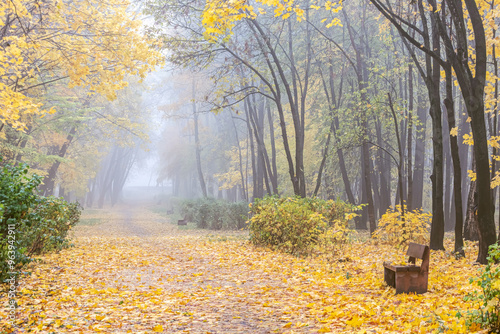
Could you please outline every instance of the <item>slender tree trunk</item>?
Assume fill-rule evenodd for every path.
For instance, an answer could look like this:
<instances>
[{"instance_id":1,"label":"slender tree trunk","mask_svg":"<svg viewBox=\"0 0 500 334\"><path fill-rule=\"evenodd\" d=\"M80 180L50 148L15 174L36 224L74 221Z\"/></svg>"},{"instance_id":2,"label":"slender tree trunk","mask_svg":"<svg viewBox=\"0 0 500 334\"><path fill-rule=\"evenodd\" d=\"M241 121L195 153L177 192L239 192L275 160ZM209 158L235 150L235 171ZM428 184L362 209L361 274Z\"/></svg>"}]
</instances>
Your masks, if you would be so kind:
<instances>
[{"instance_id":1,"label":"slender tree trunk","mask_svg":"<svg viewBox=\"0 0 500 334\"><path fill-rule=\"evenodd\" d=\"M471 180L470 184L469 193L467 197L467 207L465 224L464 229L464 240L477 241L479 240L479 231L477 217L477 201L478 197L476 189L476 182ZM476 171L475 160L473 157L472 162L472 171Z\"/></svg>"},{"instance_id":2,"label":"slender tree trunk","mask_svg":"<svg viewBox=\"0 0 500 334\"><path fill-rule=\"evenodd\" d=\"M328 102L329 108L332 118L330 125L329 130L322 154L322 159L318 171L316 186L312 196L317 196L321 185L323 171L326 165L327 158L330 150L330 143L332 135L336 138L336 130L335 125L337 121L338 124L338 117L334 113L338 106L338 102L342 95L342 90L343 78L340 84L338 100L336 98L337 94L335 93L333 67L333 60L331 57L329 68L329 75L328 86L324 78L320 67L320 73L322 80L324 91ZM342 156L342 164L344 162Z\"/></svg>"},{"instance_id":3,"label":"slender tree trunk","mask_svg":"<svg viewBox=\"0 0 500 334\"><path fill-rule=\"evenodd\" d=\"M453 189L452 174L452 165L450 147L449 136L449 132L447 132L449 128L448 121L443 109L443 149L444 153L443 157L444 163L443 162L444 171L443 175L444 197L444 211L445 231L451 231L454 227L454 221L451 221L451 211L454 210L454 206L452 202L452 193Z\"/></svg>"},{"instance_id":4,"label":"slender tree trunk","mask_svg":"<svg viewBox=\"0 0 500 334\"><path fill-rule=\"evenodd\" d=\"M364 104L361 108L360 112L361 122L361 137L363 138L362 149L362 162L363 179L365 187L365 194L367 202L367 210L370 233L374 232L376 227L375 214L370 174L370 160L369 145L367 141L368 131L368 115L365 107L368 103L368 99L366 95L368 80L368 71L367 66L364 60L364 55L361 50L362 46L357 44L354 38L354 33L352 30L349 19L345 11L344 12L344 16L353 48L356 54L357 80L359 92L361 93L361 100Z\"/></svg>"},{"instance_id":5,"label":"slender tree trunk","mask_svg":"<svg viewBox=\"0 0 500 334\"><path fill-rule=\"evenodd\" d=\"M89 190L86 197L86 206L87 208L91 208L93 206L95 194L96 181L96 177L95 177L89 181L88 184Z\"/></svg>"},{"instance_id":6,"label":"slender tree trunk","mask_svg":"<svg viewBox=\"0 0 500 334\"><path fill-rule=\"evenodd\" d=\"M114 147L111 152L105 159L101 164L101 170L105 172L99 174L99 187L98 208L100 209L104 207L105 200L108 193L111 187L112 179L112 168L117 158L117 147Z\"/></svg>"},{"instance_id":7,"label":"slender tree trunk","mask_svg":"<svg viewBox=\"0 0 500 334\"><path fill-rule=\"evenodd\" d=\"M41 188L45 196L53 195L56 177L58 169L61 163L61 160L56 160L51 166L46 177L44 178L43 185ZM58 151L57 156L61 158L65 157L69 147L76 133L77 129L77 125L74 125L71 129L67 136L66 140Z\"/></svg>"},{"instance_id":8,"label":"slender tree trunk","mask_svg":"<svg viewBox=\"0 0 500 334\"><path fill-rule=\"evenodd\" d=\"M424 170L425 158L426 152L425 137L427 119L425 107L423 107L424 103L422 95L418 93L417 102L418 100L417 109L416 136L415 145L415 153L413 177L413 184L412 207L413 209L422 208L423 196Z\"/></svg>"},{"instance_id":9,"label":"slender tree trunk","mask_svg":"<svg viewBox=\"0 0 500 334\"><path fill-rule=\"evenodd\" d=\"M380 181L380 206L379 210L382 216L390 208L391 204L390 179L387 177L390 176L391 169L391 165L390 158L386 152L381 148L383 147L382 126L381 122L378 118L375 122L375 128L377 136L377 157L378 173Z\"/></svg>"},{"instance_id":10,"label":"slender tree trunk","mask_svg":"<svg viewBox=\"0 0 500 334\"><path fill-rule=\"evenodd\" d=\"M290 175L295 194L302 197L306 197L306 189L303 159L304 137L304 123L303 121L305 110L300 111L296 108L298 104L294 98L293 85L288 79L282 63L280 61L277 53L268 36L256 20L250 20L251 25L250 28L255 32L256 36L261 36L258 42L262 50L267 50L266 55L270 55L272 59L272 64L269 59L266 59L267 65L273 76L275 92L275 99L280 119L280 124L285 152L288 163ZM295 164L294 164L289 145L286 125L283 107L281 104L281 94L280 87L283 87L289 102L292 119L295 132ZM307 95L309 70L310 64L311 53L310 48L306 51L307 57L305 66L306 72L302 89L301 97L305 106L305 99ZM297 71L292 63L292 72ZM279 77L281 84L277 81ZM311 42L306 42L307 46ZM291 49L294 49L292 45Z\"/></svg>"},{"instance_id":11,"label":"slender tree trunk","mask_svg":"<svg viewBox=\"0 0 500 334\"><path fill-rule=\"evenodd\" d=\"M207 198L208 197L206 184L205 181L202 169L201 160L201 146L199 136L199 131L198 112L196 107L195 96L195 82L193 78L192 89L192 108L194 123L195 150L196 158L196 162L199 182L203 197Z\"/></svg>"},{"instance_id":12,"label":"slender tree trunk","mask_svg":"<svg viewBox=\"0 0 500 334\"><path fill-rule=\"evenodd\" d=\"M455 246L454 253L460 256L466 256L463 247L463 223L462 192L462 188L461 169L457 136L451 134L451 130L456 127L455 113L453 101L452 80L451 65L445 69L446 73L446 99L443 101L446 107L448 120L450 149L453 162L453 182L454 196L455 222Z\"/></svg>"},{"instance_id":13,"label":"slender tree trunk","mask_svg":"<svg viewBox=\"0 0 500 334\"><path fill-rule=\"evenodd\" d=\"M496 54L496 44L492 44L492 53L493 71L495 76L494 89L494 116L492 122L493 123L490 130L490 136L498 136L498 110L499 102L498 104L499 94L499 83L498 76L499 78L498 65L498 60ZM496 167L497 164L494 158L491 161L492 166L491 168L492 172L491 178L495 177L497 172ZM492 189L492 200L495 204L495 197L497 189ZM496 156L498 153L497 147L493 147L492 152L492 156ZM497 38L496 33L496 29L493 29L492 34L493 32L492 38L495 39ZM491 2L491 10L493 10L496 4L493 2ZM498 208L500 213L500 193L499 196L499 203ZM498 239L500 240L500 231L499 229ZM495 205L493 203L493 210L495 209ZM500 223L500 215L499 216L499 225Z\"/></svg>"},{"instance_id":14,"label":"slender tree trunk","mask_svg":"<svg viewBox=\"0 0 500 334\"><path fill-rule=\"evenodd\" d=\"M408 125L407 148L407 200L406 202L408 211L413 210L412 206L413 202L413 177L412 173L413 169L412 165L413 149L413 141L412 143L413 135L413 120L414 98L413 75L413 68L411 63L408 68L408 91L409 95L408 100Z\"/></svg>"},{"instance_id":15,"label":"slender tree trunk","mask_svg":"<svg viewBox=\"0 0 500 334\"><path fill-rule=\"evenodd\" d=\"M277 176L273 174L273 170L276 170L275 165L275 161L271 164L264 140L264 105L265 99L259 109L254 106L257 104L255 102L253 108L249 103L248 107L249 111L249 120L253 129L257 144L257 164L256 168L257 174L257 196L263 197L263 186L265 183L268 194L277 194L278 192ZM254 111L258 109L258 113Z\"/></svg>"},{"instance_id":16,"label":"slender tree trunk","mask_svg":"<svg viewBox=\"0 0 500 334\"><path fill-rule=\"evenodd\" d=\"M266 100L266 107L268 119L270 143L271 147L271 166L272 166L270 170L271 176L270 176L273 187L273 191L276 195L278 192L278 177L276 149L275 139L274 126L274 122L270 106L270 101Z\"/></svg>"},{"instance_id":17,"label":"slender tree trunk","mask_svg":"<svg viewBox=\"0 0 500 334\"><path fill-rule=\"evenodd\" d=\"M440 64L436 59L432 59L432 75L428 80L430 81L428 85L430 101L430 114L433 127L433 154L434 160L433 169L431 177L433 193L432 194L432 220L430 240L430 248L433 250L439 250L444 249L444 219L443 196L443 151L442 124L439 86L440 88ZM440 46L439 32L435 28L432 33L432 44L435 52L439 54ZM436 23L433 15L431 18L431 25L435 27Z\"/></svg>"},{"instance_id":18,"label":"slender tree trunk","mask_svg":"<svg viewBox=\"0 0 500 334\"><path fill-rule=\"evenodd\" d=\"M232 122L235 133L235 136L237 144L238 149L239 165L239 169L241 181L241 187L243 197L245 201L247 200L246 193L247 195L246 188L246 181L243 170L243 160L240 142L238 132L238 128L237 128L233 117L231 117Z\"/></svg>"},{"instance_id":19,"label":"slender tree trunk","mask_svg":"<svg viewBox=\"0 0 500 334\"><path fill-rule=\"evenodd\" d=\"M462 168L462 174L461 178L462 184L462 206L465 210L463 212L467 209L467 202L469 191L470 179L468 175L468 170L472 170L472 159L469 158L470 152L470 146L463 143L461 139L459 142L459 156ZM459 124L458 139L463 138L464 134L470 133L470 127L468 121L467 123L468 116L466 112L463 107L463 98L458 100L459 119L460 125Z\"/></svg>"},{"instance_id":20,"label":"slender tree trunk","mask_svg":"<svg viewBox=\"0 0 500 334\"><path fill-rule=\"evenodd\" d=\"M328 154L330 147L329 147L331 139L332 133L334 130L334 124L332 120L330 127L330 130L327 136L326 143L325 141L324 147L322 150L322 159L319 166L316 181L316 185L313 194L315 198L318 194L319 190L321 186L322 178L323 171L327 160Z\"/></svg>"},{"instance_id":21,"label":"slender tree trunk","mask_svg":"<svg viewBox=\"0 0 500 334\"><path fill-rule=\"evenodd\" d=\"M405 218L404 201L403 174L402 172L404 161L404 153L401 142L401 138L398 126L398 124L390 93L388 93L388 99L394 122L395 128L396 137L398 145L399 160L398 169L398 180L399 196L399 200L401 207L401 212L402 222Z\"/></svg>"},{"instance_id":22,"label":"slender tree trunk","mask_svg":"<svg viewBox=\"0 0 500 334\"><path fill-rule=\"evenodd\" d=\"M244 104L244 108L247 121L247 129L249 138L250 148L251 161L252 177L252 196L251 200L252 202L257 198L263 197L258 193L257 176L257 164L255 152L255 148L252 128L251 121L251 116L248 104L248 100L245 100Z\"/></svg>"}]
</instances>

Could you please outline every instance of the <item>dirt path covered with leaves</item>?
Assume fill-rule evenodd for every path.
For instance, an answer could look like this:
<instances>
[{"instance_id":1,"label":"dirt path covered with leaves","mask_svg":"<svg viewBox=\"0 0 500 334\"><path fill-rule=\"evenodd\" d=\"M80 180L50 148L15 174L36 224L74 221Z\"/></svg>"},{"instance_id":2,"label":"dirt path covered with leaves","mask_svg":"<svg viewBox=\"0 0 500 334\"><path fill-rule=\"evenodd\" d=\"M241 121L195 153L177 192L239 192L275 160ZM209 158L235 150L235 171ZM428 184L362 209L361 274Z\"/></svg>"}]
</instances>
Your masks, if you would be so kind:
<instances>
[{"instance_id":1,"label":"dirt path covered with leaves","mask_svg":"<svg viewBox=\"0 0 500 334\"><path fill-rule=\"evenodd\" d=\"M468 258L456 261L448 252L432 252L431 257L429 292L423 295L394 295L394 290L386 287L383 281L382 260L394 257L394 248L379 245L355 243L345 249L343 255L303 259L254 247L248 243L247 232L214 232L189 229L172 224L164 217L141 206L132 207L128 205L106 211L92 210L84 213L83 224L75 228L75 246L60 253L44 256L31 275L22 281L18 293L18 311L15 327L10 327L5 320L7 308L0 310L2 332L77 333L303 333L359 333L427 333L436 331L465 332L464 318L455 316L471 306L462 299L472 288L467 279L476 274L478 267L471 266L476 251L471 244L467 250ZM0 301L6 307L3 295Z\"/></svg>"}]
</instances>

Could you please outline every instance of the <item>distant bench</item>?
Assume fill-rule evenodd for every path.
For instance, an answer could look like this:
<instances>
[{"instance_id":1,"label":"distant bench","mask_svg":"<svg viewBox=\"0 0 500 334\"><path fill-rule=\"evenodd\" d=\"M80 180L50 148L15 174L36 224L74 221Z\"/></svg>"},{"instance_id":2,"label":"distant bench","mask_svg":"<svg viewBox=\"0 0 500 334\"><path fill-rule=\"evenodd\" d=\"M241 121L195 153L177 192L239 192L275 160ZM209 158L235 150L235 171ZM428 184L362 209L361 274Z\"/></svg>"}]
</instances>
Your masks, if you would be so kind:
<instances>
[{"instance_id":1,"label":"distant bench","mask_svg":"<svg viewBox=\"0 0 500 334\"><path fill-rule=\"evenodd\" d=\"M180 226L185 225L183 226L187 225L187 220L185 216L183 219L179 219L178 221L178 225Z\"/></svg>"},{"instance_id":2,"label":"distant bench","mask_svg":"<svg viewBox=\"0 0 500 334\"><path fill-rule=\"evenodd\" d=\"M409 265L393 265L389 262L384 262L384 279L386 283L396 289L396 294L403 293L409 293L413 292L420 294L427 292L428 286L429 259L430 255L430 251L428 246L414 243L410 243L408 247L407 253ZM420 266L415 265L416 258L423 260Z\"/></svg>"}]
</instances>

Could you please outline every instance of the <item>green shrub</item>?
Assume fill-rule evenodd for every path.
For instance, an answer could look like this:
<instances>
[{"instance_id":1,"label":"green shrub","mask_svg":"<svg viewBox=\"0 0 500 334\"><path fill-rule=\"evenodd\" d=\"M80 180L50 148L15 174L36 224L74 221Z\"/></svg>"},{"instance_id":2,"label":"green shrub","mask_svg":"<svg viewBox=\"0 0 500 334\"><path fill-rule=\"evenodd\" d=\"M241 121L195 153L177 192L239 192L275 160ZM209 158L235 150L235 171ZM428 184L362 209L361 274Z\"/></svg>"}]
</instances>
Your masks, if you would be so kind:
<instances>
[{"instance_id":1,"label":"green shrub","mask_svg":"<svg viewBox=\"0 0 500 334\"><path fill-rule=\"evenodd\" d=\"M78 220L81 212L79 204L75 203L69 204L62 199L53 197L41 197L35 191L41 181L41 177L37 175L29 175L29 169L27 165L21 164L17 166L5 165L0 171L0 282L4 282L9 276L9 272L19 272L27 264L34 260L32 256L46 252L59 250L67 245L66 237L69 230Z\"/></svg>"},{"instance_id":2,"label":"green shrub","mask_svg":"<svg viewBox=\"0 0 500 334\"><path fill-rule=\"evenodd\" d=\"M467 327L473 332L482 328L487 329L489 333L500 333L500 268L498 264L500 260L500 245L494 244L489 247L489 252L488 263L484 269L482 269L478 278L471 278L469 283L475 284L480 288L480 292L469 294L465 299L479 302L479 310L468 311L466 322Z\"/></svg>"},{"instance_id":3,"label":"green shrub","mask_svg":"<svg viewBox=\"0 0 500 334\"><path fill-rule=\"evenodd\" d=\"M310 253L313 247L320 242L334 242L341 239L345 243L345 238L340 238L337 232L342 226L342 237L346 236L347 222L346 214L357 208L340 201L324 200L313 198L302 198L298 197L282 198L275 196L269 196L262 199L257 199L251 206L251 212L253 216L250 220L250 238L252 243L269 247L297 255Z\"/></svg>"},{"instance_id":4,"label":"green shrub","mask_svg":"<svg viewBox=\"0 0 500 334\"><path fill-rule=\"evenodd\" d=\"M0 204L2 208L1 214L0 233L0 281L3 282L8 276L8 271L17 271L32 260L27 254L27 245L23 237L22 231L29 230L31 223L29 219L29 209L35 205L37 198L35 190L41 181L41 177L37 176L28 177L28 166L20 164L17 168L10 165L3 166L0 175Z\"/></svg>"},{"instance_id":5,"label":"green shrub","mask_svg":"<svg viewBox=\"0 0 500 334\"><path fill-rule=\"evenodd\" d=\"M245 223L248 215L248 209L247 204L243 202L237 203L232 203L221 200L216 200L212 198L203 198L205 199L189 200L184 202L181 206L181 214L189 221L195 222L198 228L216 230L226 229L233 230L242 229L246 227Z\"/></svg>"},{"instance_id":6,"label":"green shrub","mask_svg":"<svg viewBox=\"0 0 500 334\"><path fill-rule=\"evenodd\" d=\"M239 230L247 228L246 222L248 219L248 204L245 202L237 202L235 203L228 203L227 206L228 209L226 213L227 218L224 223L224 228L231 229L237 229Z\"/></svg>"},{"instance_id":7,"label":"green shrub","mask_svg":"<svg viewBox=\"0 0 500 334\"><path fill-rule=\"evenodd\" d=\"M30 214L32 225L36 227L24 233L29 245L30 245L27 252L28 256L40 254L53 251L58 251L68 246L67 235L69 231L79 220L81 212L81 207L79 203L67 203L64 199L51 196L49 197L40 197L36 206L31 210Z\"/></svg>"}]
</instances>

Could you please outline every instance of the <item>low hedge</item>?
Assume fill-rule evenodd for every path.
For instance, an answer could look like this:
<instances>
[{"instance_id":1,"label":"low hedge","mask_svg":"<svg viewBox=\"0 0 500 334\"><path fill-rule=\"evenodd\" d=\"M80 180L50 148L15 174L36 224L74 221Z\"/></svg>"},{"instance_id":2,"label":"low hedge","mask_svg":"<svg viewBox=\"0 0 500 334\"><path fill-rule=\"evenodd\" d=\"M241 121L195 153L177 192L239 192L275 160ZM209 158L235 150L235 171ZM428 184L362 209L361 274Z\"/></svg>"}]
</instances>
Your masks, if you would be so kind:
<instances>
[{"instance_id":1,"label":"low hedge","mask_svg":"<svg viewBox=\"0 0 500 334\"><path fill-rule=\"evenodd\" d=\"M217 200L212 198L203 198L205 199L187 200L181 204L180 212L188 221L195 222L198 228L216 230L226 229L231 230L237 230L247 228L245 223L248 217L248 205L244 202L233 203L221 200Z\"/></svg>"}]
</instances>

